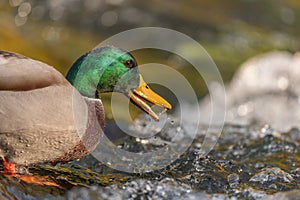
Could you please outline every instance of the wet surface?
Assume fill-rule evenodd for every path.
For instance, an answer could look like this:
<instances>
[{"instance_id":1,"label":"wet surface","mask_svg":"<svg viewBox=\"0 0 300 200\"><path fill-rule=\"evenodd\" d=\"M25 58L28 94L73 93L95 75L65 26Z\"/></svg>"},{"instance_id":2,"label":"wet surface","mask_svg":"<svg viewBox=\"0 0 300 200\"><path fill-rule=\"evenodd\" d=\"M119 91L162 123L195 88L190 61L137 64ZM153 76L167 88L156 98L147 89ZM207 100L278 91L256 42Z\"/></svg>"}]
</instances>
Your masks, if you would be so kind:
<instances>
[{"instance_id":1,"label":"wet surface","mask_svg":"<svg viewBox=\"0 0 300 200\"><path fill-rule=\"evenodd\" d=\"M16 179L1 177L1 194L3 198L10 199L17 197L27 199L57 199L97 199L102 198L106 199L149 198L179 199L183 198L196 199L200 197L222 199L229 197L252 199L264 199L278 195L300 197L296 190L300 189L300 155L299 150L300 134L299 130L293 129L288 132L278 132L267 126L254 128L242 126L226 125L220 138L213 151L203 157L199 152L204 135L198 134L189 149L174 162L166 167L152 172L135 174L123 173L107 167L91 156L87 156L81 160L55 166L44 165L29 167L29 171L34 174L47 175L60 184L61 188L44 187L26 184ZM150 140L146 146L132 138L125 138L122 149L140 151L157 151L157 144ZM168 127L167 131L158 133L156 138L163 143L171 144L173 139L169 136L177 130ZM190 137L187 133L184 137Z\"/></svg>"}]
</instances>

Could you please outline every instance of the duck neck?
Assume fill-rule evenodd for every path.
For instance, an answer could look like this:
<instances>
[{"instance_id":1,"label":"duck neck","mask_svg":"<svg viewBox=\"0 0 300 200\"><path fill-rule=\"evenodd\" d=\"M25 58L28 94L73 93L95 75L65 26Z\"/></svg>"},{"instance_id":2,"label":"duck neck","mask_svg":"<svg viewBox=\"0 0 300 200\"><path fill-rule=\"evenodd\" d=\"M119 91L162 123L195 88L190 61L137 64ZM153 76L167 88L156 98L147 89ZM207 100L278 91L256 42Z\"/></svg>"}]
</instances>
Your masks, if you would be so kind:
<instances>
[{"instance_id":1,"label":"duck neck","mask_svg":"<svg viewBox=\"0 0 300 200\"><path fill-rule=\"evenodd\" d=\"M103 85L105 84L105 80L103 80L103 76L101 75L105 72L105 67L98 67L100 66L104 66L97 60L93 59L89 59L88 60L87 55L83 55L74 63L68 72L66 76L66 78L81 94L82 95L91 98L99 98L99 93L108 92L109 89L106 87L99 87L99 85ZM97 68L94 66L98 66Z\"/></svg>"}]
</instances>

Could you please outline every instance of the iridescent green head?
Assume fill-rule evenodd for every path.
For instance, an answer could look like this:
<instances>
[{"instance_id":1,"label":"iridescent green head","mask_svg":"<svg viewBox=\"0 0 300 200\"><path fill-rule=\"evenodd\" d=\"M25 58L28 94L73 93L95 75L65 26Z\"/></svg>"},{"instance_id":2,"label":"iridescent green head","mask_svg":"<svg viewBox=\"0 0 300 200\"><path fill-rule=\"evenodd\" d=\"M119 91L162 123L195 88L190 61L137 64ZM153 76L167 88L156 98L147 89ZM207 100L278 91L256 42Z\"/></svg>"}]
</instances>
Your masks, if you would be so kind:
<instances>
[{"instance_id":1,"label":"iridescent green head","mask_svg":"<svg viewBox=\"0 0 300 200\"><path fill-rule=\"evenodd\" d=\"M95 93L96 91L100 93L107 92L111 92L115 91L127 94L129 89L137 88L139 84L140 80L139 74L136 61L133 56L129 53L121 49L113 47L106 46L91 51L80 57L73 65L69 71L66 77L68 80L82 95L90 97L95 97Z\"/></svg>"},{"instance_id":2,"label":"iridescent green head","mask_svg":"<svg viewBox=\"0 0 300 200\"><path fill-rule=\"evenodd\" d=\"M144 81L138 70L137 63L134 57L128 52L119 48L109 46L105 46L93 50L83 55L73 64L66 77L69 82L84 96L92 98L98 98L98 93L109 92L119 92L124 94L130 98L137 105L155 119L158 120L158 118L144 100L148 101L171 110L171 105L161 97L152 91Z\"/></svg>"}]
</instances>

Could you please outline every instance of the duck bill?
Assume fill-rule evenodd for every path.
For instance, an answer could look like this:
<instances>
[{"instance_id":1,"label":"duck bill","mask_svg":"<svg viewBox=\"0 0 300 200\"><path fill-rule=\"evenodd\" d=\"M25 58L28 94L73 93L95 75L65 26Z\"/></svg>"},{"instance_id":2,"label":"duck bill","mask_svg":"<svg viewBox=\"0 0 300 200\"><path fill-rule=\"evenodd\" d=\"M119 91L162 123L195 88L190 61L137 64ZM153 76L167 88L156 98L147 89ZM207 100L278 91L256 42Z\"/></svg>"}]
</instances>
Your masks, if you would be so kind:
<instances>
[{"instance_id":1,"label":"duck bill","mask_svg":"<svg viewBox=\"0 0 300 200\"><path fill-rule=\"evenodd\" d=\"M172 107L167 101L152 90L150 88L145 82L140 74L140 83L139 87L133 90L130 90L128 94L129 98L140 108L152 117L155 121L159 121L159 119L157 115L156 114L146 102L147 101L155 105L157 105L166 109L171 109Z\"/></svg>"}]
</instances>

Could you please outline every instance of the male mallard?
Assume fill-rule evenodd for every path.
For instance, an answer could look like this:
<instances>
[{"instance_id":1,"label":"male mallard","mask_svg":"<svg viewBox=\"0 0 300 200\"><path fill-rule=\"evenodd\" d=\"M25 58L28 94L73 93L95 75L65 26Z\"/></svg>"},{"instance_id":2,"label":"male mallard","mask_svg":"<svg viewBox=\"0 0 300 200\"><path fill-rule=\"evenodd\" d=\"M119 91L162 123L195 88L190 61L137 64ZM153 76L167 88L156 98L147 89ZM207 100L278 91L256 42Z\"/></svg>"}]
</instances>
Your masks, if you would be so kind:
<instances>
[{"instance_id":1,"label":"male mallard","mask_svg":"<svg viewBox=\"0 0 300 200\"><path fill-rule=\"evenodd\" d=\"M171 105L165 100L151 90L143 80L137 69L137 62L130 53L118 48L107 46L90 51L78 58L69 71L65 79L61 74L52 67L46 64L15 53L0 51L0 156L3 161L4 170L8 173L15 173L15 164L22 166L36 163L47 162L53 163L73 160L83 157L95 148L103 134L104 120L104 111L102 103L98 97L98 93L115 91L125 94L138 106L156 120L158 120L157 116L145 102L144 100L171 110Z\"/></svg>"}]
</instances>

